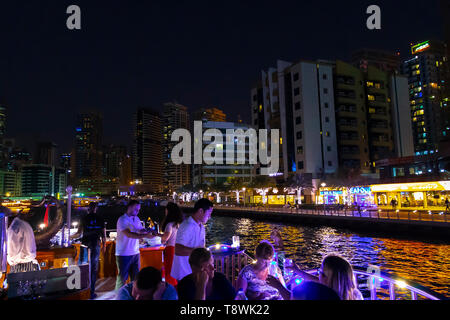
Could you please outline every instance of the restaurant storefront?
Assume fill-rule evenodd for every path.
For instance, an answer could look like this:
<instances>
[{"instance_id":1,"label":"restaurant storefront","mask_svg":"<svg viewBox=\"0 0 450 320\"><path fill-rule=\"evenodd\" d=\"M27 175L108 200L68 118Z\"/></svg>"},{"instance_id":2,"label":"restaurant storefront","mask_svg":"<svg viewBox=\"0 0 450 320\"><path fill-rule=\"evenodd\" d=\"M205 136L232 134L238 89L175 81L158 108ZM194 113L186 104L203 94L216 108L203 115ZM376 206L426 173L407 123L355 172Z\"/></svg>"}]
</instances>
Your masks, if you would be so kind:
<instances>
[{"instance_id":1,"label":"restaurant storefront","mask_svg":"<svg viewBox=\"0 0 450 320\"><path fill-rule=\"evenodd\" d=\"M436 181L432 182L408 183L377 185L372 185L371 188L376 200L377 207L392 207L393 201L395 199L396 207L406 209L426 209L445 210L446 205L445 203L446 199L450 199L450 181Z\"/></svg>"},{"instance_id":2,"label":"restaurant storefront","mask_svg":"<svg viewBox=\"0 0 450 320\"><path fill-rule=\"evenodd\" d=\"M337 205L337 204L346 205L359 205L363 207L375 205L374 197L369 186L356 186L351 188L344 187L332 188L328 187L320 188L319 190L320 192L316 199L316 204Z\"/></svg>"},{"instance_id":3,"label":"restaurant storefront","mask_svg":"<svg viewBox=\"0 0 450 320\"><path fill-rule=\"evenodd\" d=\"M296 196L294 195L269 195L265 196L266 203L269 205L284 205L288 203L288 202L291 204L295 204L295 200ZM257 204L263 204L263 197L259 195L257 195L252 197L252 203Z\"/></svg>"}]
</instances>

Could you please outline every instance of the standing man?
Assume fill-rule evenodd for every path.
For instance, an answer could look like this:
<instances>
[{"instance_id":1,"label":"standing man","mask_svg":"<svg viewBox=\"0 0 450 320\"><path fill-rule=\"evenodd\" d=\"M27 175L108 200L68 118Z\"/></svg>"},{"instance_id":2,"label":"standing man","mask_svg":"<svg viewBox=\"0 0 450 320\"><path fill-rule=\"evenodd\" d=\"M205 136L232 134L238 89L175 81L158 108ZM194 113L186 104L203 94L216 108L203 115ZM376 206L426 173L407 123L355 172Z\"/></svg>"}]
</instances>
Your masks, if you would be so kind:
<instances>
[{"instance_id":1,"label":"standing man","mask_svg":"<svg viewBox=\"0 0 450 320\"><path fill-rule=\"evenodd\" d=\"M140 209L140 203L135 200L131 200L127 206L127 212L119 218L117 222L116 257L116 261L118 270L118 274L116 282L116 290L117 290L124 286L130 274L131 281L134 281L140 269L140 255L139 240L145 238L150 238L155 237L145 230L138 216Z\"/></svg>"},{"instance_id":2,"label":"standing man","mask_svg":"<svg viewBox=\"0 0 450 320\"><path fill-rule=\"evenodd\" d=\"M450 202L448 198L446 198L445 202L446 208L446 212L449 211L450 206Z\"/></svg>"},{"instance_id":3,"label":"standing man","mask_svg":"<svg viewBox=\"0 0 450 320\"><path fill-rule=\"evenodd\" d=\"M91 299L96 299L95 289L95 285L97 278L99 258L100 256L100 245L102 245L102 251L105 252L106 246L106 231L105 222L103 218L97 214L98 206L96 202L90 202L87 215L81 220L78 233L71 237L76 239L78 234L82 233L82 243L80 255L80 263L86 263L87 259L88 249L90 249L90 271Z\"/></svg>"},{"instance_id":4,"label":"standing man","mask_svg":"<svg viewBox=\"0 0 450 320\"><path fill-rule=\"evenodd\" d=\"M172 277L179 281L193 272L189 263L189 257L192 251L197 248L205 248L205 225L211 216L213 209L213 203L209 200L204 198L196 201L194 208L194 214L186 219L181 223L177 233L174 259L171 274Z\"/></svg>"}]
</instances>

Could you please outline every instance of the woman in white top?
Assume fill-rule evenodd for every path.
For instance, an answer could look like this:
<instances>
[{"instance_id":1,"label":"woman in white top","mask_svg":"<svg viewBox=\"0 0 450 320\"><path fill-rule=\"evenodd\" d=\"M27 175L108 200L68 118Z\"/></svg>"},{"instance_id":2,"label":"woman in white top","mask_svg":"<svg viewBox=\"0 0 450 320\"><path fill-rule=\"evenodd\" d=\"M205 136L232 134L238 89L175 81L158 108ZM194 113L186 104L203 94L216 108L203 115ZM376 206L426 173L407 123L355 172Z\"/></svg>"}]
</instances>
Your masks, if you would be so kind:
<instances>
[{"instance_id":1,"label":"woman in white top","mask_svg":"<svg viewBox=\"0 0 450 320\"><path fill-rule=\"evenodd\" d=\"M171 277L171 271L174 258L175 248L175 244L177 233L179 226L183 220L182 213L178 205L172 202L169 202L166 207L165 212L165 217L162 224L162 230L164 230L164 233L161 238L161 241L166 247L164 251L164 259L165 281L173 286L177 286L177 280Z\"/></svg>"}]
</instances>

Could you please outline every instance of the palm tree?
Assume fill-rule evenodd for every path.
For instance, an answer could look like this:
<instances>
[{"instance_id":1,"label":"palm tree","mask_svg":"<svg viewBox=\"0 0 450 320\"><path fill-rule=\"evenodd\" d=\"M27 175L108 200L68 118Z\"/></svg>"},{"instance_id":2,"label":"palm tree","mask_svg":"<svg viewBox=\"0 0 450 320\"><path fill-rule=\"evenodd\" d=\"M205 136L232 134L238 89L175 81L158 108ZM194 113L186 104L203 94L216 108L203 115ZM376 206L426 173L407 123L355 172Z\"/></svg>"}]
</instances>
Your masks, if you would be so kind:
<instances>
[{"instance_id":1,"label":"palm tree","mask_svg":"<svg viewBox=\"0 0 450 320\"><path fill-rule=\"evenodd\" d=\"M215 194L217 199L217 203L220 203L221 201L220 194L226 191L227 189L225 185L220 183L214 182L210 187L210 191Z\"/></svg>"},{"instance_id":2,"label":"palm tree","mask_svg":"<svg viewBox=\"0 0 450 320\"><path fill-rule=\"evenodd\" d=\"M303 174L295 174L290 176L286 182L286 186L285 191L290 191L290 192L294 191L298 194L297 195L298 204L301 204L301 196L302 190L307 189L312 189L313 187L312 181L310 178Z\"/></svg>"},{"instance_id":3,"label":"palm tree","mask_svg":"<svg viewBox=\"0 0 450 320\"><path fill-rule=\"evenodd\" d=\"M263 200L264 205L267 201L266 196L270 189L274 187L276 187L276 185L275 181L267 176L261 175L259 175L251 182L250 187L255 189L255 191L261 195Z\"/></svg>"},{"instance_id":4,"label":"palm tree","mask_svg":"<svg viewBox=\"0 0 450 320\"><path fill-rule=\"evenodd\" d=\"M244 190L242 189L247 185L241 177L232 177L227 180L229 180L228 185L229 189L231 192L235 192L236 194L237 203L239 204L240 196L240 192Z\"/></svg>"}]
</instances>

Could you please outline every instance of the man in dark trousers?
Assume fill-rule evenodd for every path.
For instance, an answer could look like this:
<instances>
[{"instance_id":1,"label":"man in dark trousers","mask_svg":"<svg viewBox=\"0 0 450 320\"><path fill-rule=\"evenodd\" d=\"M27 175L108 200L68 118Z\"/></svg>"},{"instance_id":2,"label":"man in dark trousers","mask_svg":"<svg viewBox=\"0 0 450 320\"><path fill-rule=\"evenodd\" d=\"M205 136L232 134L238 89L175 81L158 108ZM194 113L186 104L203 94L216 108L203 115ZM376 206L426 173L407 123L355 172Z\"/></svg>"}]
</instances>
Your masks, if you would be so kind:
<instances>
[{"instance_id":1,"label":"man in dark trousers","mask_svg":"<svg viewBox=\"0 0 450 320\"><path fill-rule=\"evenodd\" d=\"M87 257L88 249L90 249L90 271L91 299L96 298L95 289L95 285L97 278L101 244L103 252L105 252L106 246L106 229L104 219L97 214L98 207L96 202L90 202L88 209L88 213L82 219L80 224L78 233L72 237L76 238L82 232L82 243L80 255L80 263L87 263Z\"/></svg>"}]
</instances>

